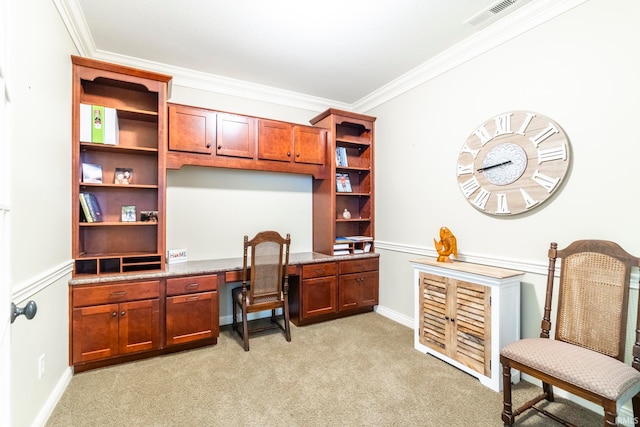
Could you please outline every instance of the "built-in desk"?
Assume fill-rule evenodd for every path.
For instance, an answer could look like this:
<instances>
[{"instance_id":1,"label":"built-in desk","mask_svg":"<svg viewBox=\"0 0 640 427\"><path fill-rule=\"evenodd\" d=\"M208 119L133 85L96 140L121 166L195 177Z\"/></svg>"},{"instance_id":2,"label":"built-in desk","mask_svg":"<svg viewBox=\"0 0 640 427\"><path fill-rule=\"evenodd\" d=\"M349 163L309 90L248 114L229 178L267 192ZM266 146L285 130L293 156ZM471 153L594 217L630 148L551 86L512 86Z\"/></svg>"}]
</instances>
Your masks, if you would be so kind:
<instances>
[{"instance_id":1,"label":"built-in desk","mask_svg":"<svg viewBox=\"0 0 640 427\"><path fill-rule=\"evenodd\" d=\"M146 271L134 273L82 277L77 276L69 281L70 305L70 363L77 372L117 363L205 345L216 344L219 333L219 289L227 284L242 280L243 257L193 261L167 265L164 271ZM379 253L333 256L313 252L290 253L289 264L289 301L291 321L299 326L373 310L378 303L378 277Z\"/></svg>"}]
</instances>

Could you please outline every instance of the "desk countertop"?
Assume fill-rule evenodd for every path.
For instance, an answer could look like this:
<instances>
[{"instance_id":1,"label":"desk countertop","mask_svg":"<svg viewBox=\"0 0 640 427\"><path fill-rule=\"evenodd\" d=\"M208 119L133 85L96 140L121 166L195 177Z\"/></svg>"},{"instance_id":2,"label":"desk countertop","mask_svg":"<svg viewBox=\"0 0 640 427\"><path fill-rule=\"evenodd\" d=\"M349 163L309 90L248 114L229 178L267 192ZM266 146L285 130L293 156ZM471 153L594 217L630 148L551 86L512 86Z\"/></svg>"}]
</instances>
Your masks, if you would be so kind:
<instances>
[{"instance_id":1,"label":"desk countertop","mask_svg":"<svg viewBox=\"0 0 640 427\"><path fill-rule=\"evenodd\" d=\"M243 257L190 261L181 263L171 264L167 264L165 270L161 271L149 271L120 274L93 276L85 276L74 278L69 281L69 285L78 285L87 284L106 283L118 281L159 279L191 275L213 274L231 271L240 270L243 268ZM299 253L290 253L289 264L291 266L345 260L364 258L379 257L378 253L369 253L363 254L334 256L313 252L303 252Z\"/></svg>"}]
</instances>

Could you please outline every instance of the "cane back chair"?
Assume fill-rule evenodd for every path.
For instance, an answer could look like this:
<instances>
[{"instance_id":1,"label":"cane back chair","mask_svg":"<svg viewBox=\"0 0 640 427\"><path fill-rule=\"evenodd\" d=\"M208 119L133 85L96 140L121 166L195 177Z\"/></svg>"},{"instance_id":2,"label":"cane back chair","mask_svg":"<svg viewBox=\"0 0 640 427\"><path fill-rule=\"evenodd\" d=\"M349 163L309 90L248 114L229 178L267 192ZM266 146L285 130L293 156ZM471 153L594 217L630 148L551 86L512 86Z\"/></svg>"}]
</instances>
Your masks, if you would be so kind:
<instances>
[{"instance_id":1,"label":"cane back chair","mask_svg":"<svg viewBox=\"0 0 640 427\"><path fill-rule=\"evenodd\" d=\"M259 233L251 240L244 236L244 254L242 282L242 286L232 290L233 319L232 328L242 337L245 351L249 351L249 334L275 328L283 329L287 341L291 341L289 318L288 291L288 272L290 237L288 233L284 239L277 231L264 231ZM267 310L271 310L271 325L260 327L249 330L247 317L248 313L253 313ZM237 313L238 307L241 311L242 319L242 331L238 330ZM276 318L276 309L282 309L282 323Z\"/></svg>"},{"instance_id":2,"label":"cane back chair","mask_svg":"<svg viewBox=\"0 0 640 427\"><path fill-rule=\"evenodd\" d=\"M565 425L572 425L546 410L534 405L543 400L554 401L554 386L604 407L604 426L615 426L617 414L621 406L632 398L634 416L640 415L640 323L637 324L631 365L624 363L627 317L631 269L640 265L640 260L626 252L617 243L601 240L580 240L559 251L555 242L550 244L546 296L540 338L522 339L506 346L501 350L500 359L503 369L503 406L502 419L505 425L512 425L516 417L528 409L534 409ZM512 409L511 382L511 368L542 380L542 394L517 409ZM550 337L553 288L557 257L561 259L554 337Z\"/></svg>"}]
</instances>

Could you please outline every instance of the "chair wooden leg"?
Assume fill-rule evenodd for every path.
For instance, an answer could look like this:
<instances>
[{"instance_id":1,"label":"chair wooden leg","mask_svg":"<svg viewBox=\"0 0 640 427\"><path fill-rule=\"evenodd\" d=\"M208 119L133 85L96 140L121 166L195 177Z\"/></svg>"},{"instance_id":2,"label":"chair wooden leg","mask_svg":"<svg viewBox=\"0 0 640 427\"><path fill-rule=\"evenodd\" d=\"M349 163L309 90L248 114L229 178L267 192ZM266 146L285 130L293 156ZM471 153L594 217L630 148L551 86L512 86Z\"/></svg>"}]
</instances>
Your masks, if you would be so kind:
<instances>
[{"instance_id":1,"label":"chair wooden leg","mask_svg":"<svg viewBox=\"0 0 640 427\"><path fill-rule=\"evenodd\" d=\"M544 394L545 392L546 394L546 400L550 402L552 402L556 399L554 397L553 386L550 384L543 382L542 385Z\"/></svg>"},{"instance_id":2,"label":"chair wooden leg","mask_svg":"<svg viewBox=\"0 0 640 427\"><path fill-rule=\"evenodd\" d=\"M249 335L248 326L247 315L246 310L243 310L242 312L243 330L244 351L249 351Z\"/></svg>"},{"instance_id":3,"label":"chair wooden leg","mask_svg":"<svg viewBox=\"0 0 640 427\"><path fill-rule=\"evenodd\" d=\"M237 305L235 301L233 300L233 296L232 299L232 312L233 316L232 321L232 330L237 331L237 325L238 327L237 320Z\"/></svg>"},{"instance_id":4,"label":"chair wooden leg","mask_svg":"<svg viewBox=\"0 0 640 427\"><path fill-rule=\"evenodd\" d=\"M617 415L617 411L616 402L614 401L609 405L605 405L604 412L604 427L616 427L617 425L616 421Z\"/></svg>"},{"instance_id":5,"label":"chair wooden leg","mask_svg":"<svg viewBox=\"0 0 640 427\"><path fill-rule=\"evenodd\" d=\"M290 324L289 313L289 309L288 304L285 304L283 309L284 315L284 319L285 333L286 339L289 343L291 341Z\"/></svg>"},{"instance_id":6,"label":"chair wooden leg","mask_svg":"<svg viewBox=\"0 0 640 427\"><path fill-rule=\"evenodd\" d=\"M640 394L636 394L632 399L632 403L634 419L634 424L638 424L640 423L639 419L640 415Z\"/></svg>"},{"instance_id":7,"label":"chair wooden leg","mask_svg":"<svg viewBox=\"0 0 640 427\"><path fill-rule=\"evenodd\" d=\"M510 426L514 424L515 418L513 414L512 405L511 380L511 368L508 362L502 361L501 360L503 369L502 375L503 383L503 406L502 419L505 426Z\"/></svg>"},{"instance_id":8,"label":"chair wooden leg","mask_svg":"<svg viewBox=\"0 0 640 427\"><path fill-rule=\"evenodd\" d=\"M271 323L276 323L277 319L276 318L276 311L277 310L273 309L271 311Z\"/></svg>"}]
</instances>

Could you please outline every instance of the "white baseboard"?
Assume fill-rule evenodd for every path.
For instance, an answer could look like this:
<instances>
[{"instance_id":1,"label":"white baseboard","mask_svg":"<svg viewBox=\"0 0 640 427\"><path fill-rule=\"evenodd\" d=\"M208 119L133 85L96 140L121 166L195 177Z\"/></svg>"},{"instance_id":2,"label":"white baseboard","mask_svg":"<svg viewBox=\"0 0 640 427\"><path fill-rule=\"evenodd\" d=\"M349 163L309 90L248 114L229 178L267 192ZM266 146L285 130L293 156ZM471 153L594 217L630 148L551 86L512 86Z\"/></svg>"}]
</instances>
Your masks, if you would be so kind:
<instances>
[{"instance_id":1,"label":"white baseboard","mask_svg":"<svg viewBox=\"0 0 640 427\"><path fill-rule=\"evenodd\" d=\"M73 370L71 367L67 367L58 381L55 387L50 394L46 402L41 408L34 421L31 427L44 427L70 382L73 375Z\"/></svg>"},{"instance_id":2,"label":"white baseboard","mask_svg":"<svg viewBox=\"0 0 640 427\"><path fill-rule=\"evenodd\" d=\"M376 313L381 314L381 315L397 322L403 325L412 329L414 328L414 319L406 316L405 315L385 307L380 305L375 308Z\"/></svg>"}]
</instances>

